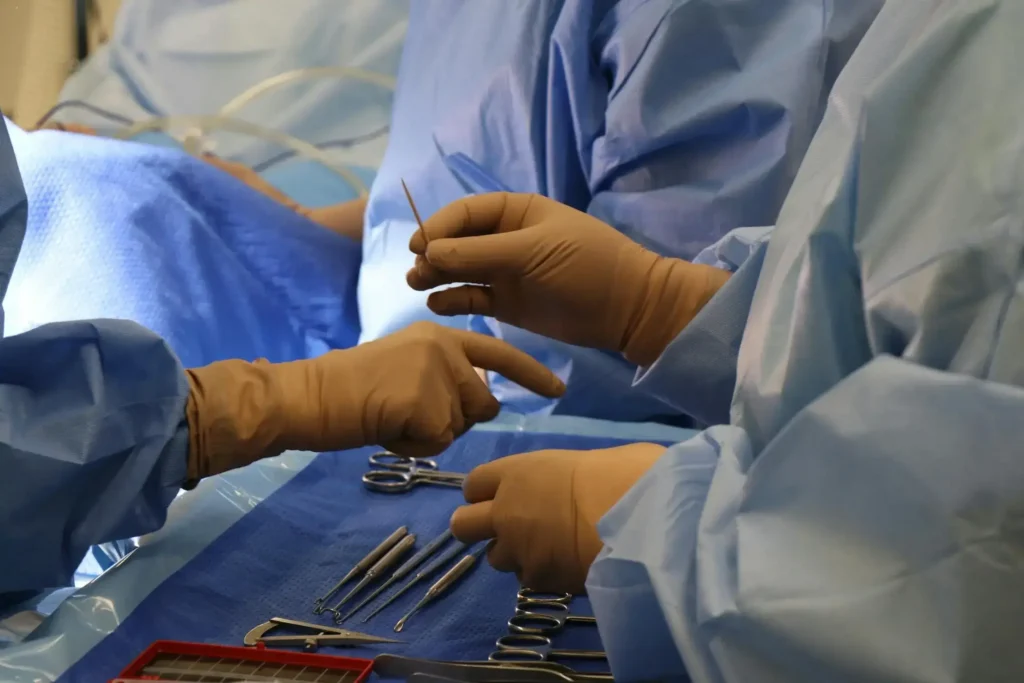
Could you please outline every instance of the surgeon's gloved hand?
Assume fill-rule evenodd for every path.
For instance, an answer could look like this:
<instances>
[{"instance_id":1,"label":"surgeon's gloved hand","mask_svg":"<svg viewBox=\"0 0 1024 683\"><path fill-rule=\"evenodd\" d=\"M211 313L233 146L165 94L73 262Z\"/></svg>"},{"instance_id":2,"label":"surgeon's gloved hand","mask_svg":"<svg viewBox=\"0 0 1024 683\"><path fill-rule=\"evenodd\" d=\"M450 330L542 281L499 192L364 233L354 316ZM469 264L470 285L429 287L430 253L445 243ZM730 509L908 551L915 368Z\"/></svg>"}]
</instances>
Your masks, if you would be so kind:
<instances>
[{"instance_id":1,"label":"surgeon's gloved hand","mask_svg":"<svg viewBox=\"0 0 1024 683\"><path fill-rule=\"evenodd\" d=\"M522 584L538 591L582 593L589 568L602 546L596 527L599 520L654 464L666 449L662 445L637 443L614 448L590 451L549 450L511 456L474 468L467 477L463 489L468 505L458 508L451 518L451 530L460 541L472 543L494 538L495 542L488 552L489 562L498 570L516 573Z\"/></svg>"},{"instance_id":2,"label":"surgeon's gloved hand","mask_svg":"<svg viewBox=\"0 0 1024 683\"><path fill-rule=\"evenodd\" d=\"M290 450L331 451L377 444L401 455L426 456L437 454L476 423L493 419L499 413L499 405L474 370L474 366L494 371L543 396L556 398L564 392L564 384L541 364L503 341L422 321L387 337L346 350L333 351L316 359L274 364L266 362L224 361L187 371L192 390L187 407L190 442L188 480L193 481Z\"/></svg>"},{"instance_id":3,"label":"surgeon's gloved hand","mask_svg":"<svg viewBox=\"0 0 1024 683\"><path fill-rule=\"evenodd\" d=\"M406 278L411 288L422 291L456 283L471 283L430 294L429 309L440 315L480 314L566 343L621 352L637 365L650 365L727 280L730 274L720 269L665 257L649 251L596 218L539 195L496 193L469 197L450 204L426 221L410 242L410 249L419 256Z\"/></svg>"}]
</instances>

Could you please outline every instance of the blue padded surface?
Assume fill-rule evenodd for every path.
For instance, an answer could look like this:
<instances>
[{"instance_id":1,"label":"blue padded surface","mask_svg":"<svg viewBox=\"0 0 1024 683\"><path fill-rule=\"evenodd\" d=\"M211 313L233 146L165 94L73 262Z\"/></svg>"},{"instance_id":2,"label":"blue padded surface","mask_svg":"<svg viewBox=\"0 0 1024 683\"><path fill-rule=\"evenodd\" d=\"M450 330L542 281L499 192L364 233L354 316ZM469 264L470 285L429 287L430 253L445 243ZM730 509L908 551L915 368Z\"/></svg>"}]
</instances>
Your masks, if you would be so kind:
<instances>
[{"instance_id":1,"label":"blue padded surface","mask_svg":"<svg viewBox=\"0 0 1024 683\"><path fill-rule=\"evenodd\" d=\"M313 617L311 603L347 572L350 567L397 527L406 524L425 543L442 531L462 496L457 489L422 487L401 495L370 493L359 482L373 448L354 451L319 456L307 468L244 517L148 596L122 624L59 679L64 683L106 680L116 675L153 640L168 639L239 645L247 630L275 615L330 624L328 616ZM446 599L428 608L410 622L401 637L408 644L345 651L356 656L371 656L379 651L446 659L486 658L496 638L506 633L506 621L513 614L517 582L514 576L499 574L483 563ZM596 449L619 445L629 440L522 432L472 432L461 439L438 461L443 469L462 471L490 459L514 453L550 448ZM399 616L421 596L425 587L413 590L366 625L355 619L344 626L365 632L393 636L392 627ZM559 647L598 647L595 631L580 626L558 636ZM585 599L574 601L573 613L590 613Z\"/></svg>"}]
</instances>

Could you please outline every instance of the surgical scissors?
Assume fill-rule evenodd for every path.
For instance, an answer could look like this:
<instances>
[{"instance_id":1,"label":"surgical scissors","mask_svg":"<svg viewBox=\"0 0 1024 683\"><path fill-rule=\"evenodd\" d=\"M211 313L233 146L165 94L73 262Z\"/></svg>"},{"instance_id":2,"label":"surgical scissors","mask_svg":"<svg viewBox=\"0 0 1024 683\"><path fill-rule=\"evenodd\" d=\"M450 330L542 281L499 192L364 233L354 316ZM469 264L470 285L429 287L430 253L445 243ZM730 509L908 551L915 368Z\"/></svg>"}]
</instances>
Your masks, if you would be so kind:
<instances>
[{"instance_id":1,"label":"surgical scissors","mask_svg":"<svg viewBox=\"0 0 1024 683\"><path fill-rule=\"evenodd\" d=\"M373 469L369 470L362 478L365 487L376 492L391 493L404 493L421 484L428 484L461 488L466 473L439 471L436 461L426 458L417 458L384 452L380 452L369 456L369 463Z\"/></svg>"},{"instance_id":2,"label":"surgical scissors","mask_svg":"<svg viewBox=\"0 0 1024 683\"><path fill-rule=\"evenodd\" d=\"M320 646L353 647L387 643L400 643L401 641L357 632L344 629L332 628L310 623L275 617L253 628L244 636L243 643L249 647L263 646L300 647L310 652L315 652ZM299 634L274 636L266 634L282 628L296 630Z\"/></svg>"},{"instance_id":3,"label":"surgical scissors","mask_svg":"<svg viewBox=\"0 0 1024 683\"><path fill-rule=\"evenodd\" d=\"M518 607L528 606L547 606L553 604L558 604L568 606L573 599L573 595L566 593L546 593L523 587L517 593L517 599Z\"/></svg>"},{"instance_id":4,"label":"surgical scissors","mask_svg":"<svg viewBox=\"0 0 1024 683\"><path fill-rule=\"evenodd\" d=\"M551 638L538 634L516 634L503 636L497 639L496 644L498 649L489 656L489 661L499 662L520 661L580 660L607 660L607 654L601 650L571 650L553 649Z\"/></svg>"},{"instance_id":5,"label":"surgical scissors","mask_svg":"<svg viewBox=\"0 0 1024 683\"><path fill-rule=\"evenodd\" d=\"M549 636L562 630L568 625L575 624L579 625L596 626L597 622L594 616L579 616L570 614L568 605L558 602L539 603L535 602L521 602L517 604L515 615L508 622L509 629L514 633ZM541 609L547 611L537 611Z\"/></svg>"}]
</instances>

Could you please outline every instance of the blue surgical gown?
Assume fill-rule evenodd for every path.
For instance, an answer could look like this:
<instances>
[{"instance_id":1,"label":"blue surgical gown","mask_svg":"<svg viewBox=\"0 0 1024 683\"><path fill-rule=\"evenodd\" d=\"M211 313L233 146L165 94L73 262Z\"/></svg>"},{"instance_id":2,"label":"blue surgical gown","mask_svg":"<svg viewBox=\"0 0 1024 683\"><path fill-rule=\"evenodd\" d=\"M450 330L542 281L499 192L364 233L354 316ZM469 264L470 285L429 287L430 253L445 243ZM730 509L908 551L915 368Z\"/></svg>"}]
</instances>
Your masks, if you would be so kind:
<instances>
[{"instance_id":1,"label":"blue surgical gown","mask_svg":"<svg viewBox=\"0 0 1024 683\"><path fill-rule=\"evenodd\" d=\"M406 245L416 226L399 181L404 178L423 217L468 194L506 189L540 193L601 218L635 240L663 254L691 259L734 227L773 224L824 109L829 88L881 5L883 0L700 0L432 0L412 4L393 111L391 140L370 196L364 234L359 300L363 339L377 338L429 315L423 294L396 287L413 261ZM492 389L508 408L525 411L543 410L613 419L645 419L675 412L656 398L630 389L634 368L616 355L560 344L493 321L475 320L472 327L503 337L543 361L568 381L568 394L552 406L492 374ZM464 326L466 319L440 319L442 323Z\"/></svg>"},{"instance_id":2,"label":"blue surgical gown","mask_svg":"<svg viewBox=\"0 0 1024 683\"><path fill-rule=\"evenodd\" d=\"M1020 82L1024 5L1016 0L909 0L887 4L837 83L826 115L768 242L748 240L747 253L759 275L720 292L709 311L717 342L727 346L745 321L730 421L671 448L599 524L606 546L590 570L587 586L617 680L691 680L701 683L944 683L1024 680L1024 457L1024 118L1024 90ZM681 342L639 375L682 409L691 398L665 378L685 376ZM730 400L718 392L718 411Z\"/></svg>"},{"instance_id":3,"label":"blue surgical gown","mask_svg":"<svg viewBox=\"0 0 1024 683\"><path fill-rule=\"evenodd\" d=\"M159 337L135 323L119 320L90 320L44 325L25 333L0 339L0 469L5 474L0 480L0 605L17 593L67 585L89 546L154 531L163 523L167 507L186 477L188 437L184 411L189 387L178 358ZM29 210L6 120L0 128L0 296L6 293L25 234Z\"/></svg>"}]
</instances>

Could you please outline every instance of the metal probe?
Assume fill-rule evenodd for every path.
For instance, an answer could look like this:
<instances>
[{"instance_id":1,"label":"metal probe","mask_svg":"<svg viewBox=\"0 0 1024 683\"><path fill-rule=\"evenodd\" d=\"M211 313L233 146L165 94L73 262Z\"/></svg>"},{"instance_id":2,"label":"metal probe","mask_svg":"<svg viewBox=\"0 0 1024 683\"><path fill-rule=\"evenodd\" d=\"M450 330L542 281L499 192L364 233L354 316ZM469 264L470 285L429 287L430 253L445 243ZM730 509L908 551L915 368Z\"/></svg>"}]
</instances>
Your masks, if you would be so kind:
<instances>
[{"instance_id":1,"label":"metal probe","mask_svg":"<svg viewBox=\"0 0 1024 683\"><path fill-rule=\"evenodd\" d=\"M405 179L400 179L401 185L414 216L420 233L423 235L424 243L425 245L429 243L420 215L416 207L410 192L404 180Z\"/></svg>"},{"instance_id":2,"label":"metal probe","mask_svg":"<svg viewBox=\"0 0 1024 683\"><path fill-rule=\"evenodd\" d=\"M340 624L352 616L375 599L388 588L404 578L431 556L452 537L452 532L448 529L432 540L403 564L382 584L345 615L335 621Z\"/></svg>"},{"instance_id":3,"label":"metal probe","mask_svg":"<svg viewBox=\"0 0 1024 683\"><path fill-rule=\"evenodd\" d=\"M332 588L326 594L315 601L314 614L320 615L324 612L324 604L334 596L344 585L369 568L375 563L408 533L408 529L405 525L397 529L361 560Z\"/></svg>"},{"instance_id":4,"label":"metal probe","mask_svg":"<svg viewBox=\"0 0 1024 683\"><path fill-rule=\"evenodd\" d=\"M451 587L474 566L480 555L488 549L489 543L465 556L432 585L418 603L405 615L397 622L394 628L394 632L401 632L409 619L427 604L441 595Z\"/></svg>"},{"instance_id":5,"label":"metal probe","mask_svg":"<svg viewBox=\"0 0 1024 683\"><path fill-rule=\"evenodd\" d=\"M432 576L463 552L469 547L464 544L460 543L450 549L414 575L408 582L362 619L361 623L365 623L385 609L406 592L420 582Z\"/></svg>"},{"instance_id":6,"label":"metal probe","mask_svg":"<svg viewBox=\"0 0 1024 683\"><path fill-rule=\"evenodd\" d=\"M404 537L367 571L361 580L329 611L333 612L336 623L339 618L339 609L347 602L373 581L380 577L399 561L406 552L412 548L416 540L416 534L410 534Z\"/></svg>"}]
</instances>

